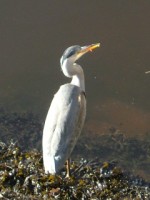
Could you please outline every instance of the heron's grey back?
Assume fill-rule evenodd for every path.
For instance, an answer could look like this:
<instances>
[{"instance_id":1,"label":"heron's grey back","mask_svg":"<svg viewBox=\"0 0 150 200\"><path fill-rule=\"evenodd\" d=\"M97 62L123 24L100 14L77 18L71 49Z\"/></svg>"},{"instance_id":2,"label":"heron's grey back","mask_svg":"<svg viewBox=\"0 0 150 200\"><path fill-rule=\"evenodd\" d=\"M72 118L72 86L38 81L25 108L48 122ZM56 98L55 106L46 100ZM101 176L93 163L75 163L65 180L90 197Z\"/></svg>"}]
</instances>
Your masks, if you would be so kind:
<instances>
[{"instance_id":1,"label":"heron's grey back","mask_svg":"<svg viewBox=\"0 0 150 200\"><path fill-rule=\"evenodd\" d=\"M46 150L48 154L55 157L56 159L56 170L58 171L63 166L65 162L69 157L72 151L81 132L84 123L86 112L86 102L84 94L79 87L70 84L66 84L62 86L61 86L59 90L55 95L51 104L45 123L43 139L43 146Z\"/></svg>"}]
</instances>

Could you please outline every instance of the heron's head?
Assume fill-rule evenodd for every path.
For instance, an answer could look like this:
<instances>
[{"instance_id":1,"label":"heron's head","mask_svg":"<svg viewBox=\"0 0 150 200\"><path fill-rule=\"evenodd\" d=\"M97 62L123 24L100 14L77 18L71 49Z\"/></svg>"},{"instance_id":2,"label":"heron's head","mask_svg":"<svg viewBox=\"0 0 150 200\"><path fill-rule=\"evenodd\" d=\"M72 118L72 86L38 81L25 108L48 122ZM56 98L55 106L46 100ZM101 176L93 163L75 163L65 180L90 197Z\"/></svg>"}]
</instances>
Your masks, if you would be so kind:
<instances>
[{"instance_id":1,"label":"heron's head","mask_svg":"<svg viewBox=\"0 0 150 200\"><path fill-rule=\"evenodd\" d=\"M63 54L60 60L60 62L61 66L62 66L65 60L71 61L73 63L86 53L93 50L94 49L100 46L100 43L96 43L98 44L93 44L86 46L80 47L82 46L76 45L72 46L66 49Z\"/></svg>"}]
</instances>

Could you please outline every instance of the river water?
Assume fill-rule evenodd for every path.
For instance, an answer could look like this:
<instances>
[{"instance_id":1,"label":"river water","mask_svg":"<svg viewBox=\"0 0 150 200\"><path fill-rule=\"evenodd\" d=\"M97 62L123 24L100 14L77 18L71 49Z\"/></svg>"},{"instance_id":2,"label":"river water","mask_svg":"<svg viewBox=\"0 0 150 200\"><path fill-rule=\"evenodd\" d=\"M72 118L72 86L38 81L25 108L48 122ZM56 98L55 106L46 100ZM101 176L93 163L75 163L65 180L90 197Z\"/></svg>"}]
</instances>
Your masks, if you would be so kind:
<instances>
[{"instance_id":1,"label":"river water","mask_svg":"<svg viewBox=\"0 0 150 200\"><path fill-rule=\"evenodd\" d=\"M143 139L145 135L150 133L150 74L144 72L150 71L150 58L149 54L150 50L150 28L149 24L150 14L150 1L143 1L90 1L86 0L80 1L50 1L46 0L42 2L38 0L34 1L0 1L0 83L1 87L0 92L0 106L12 111L27 111L35 113L39 115L42 121L44 121L51 99L60 86L70 80L63 75L60 69L59 60L63 52L67 47L75 44L84 45L100 42L102 47L86 55L79 61L85 72L87 100L87 117L83 134L95 139L100 135L104 135L114 130L121 132L127 137Z\"/></svg>"}]
</instances>

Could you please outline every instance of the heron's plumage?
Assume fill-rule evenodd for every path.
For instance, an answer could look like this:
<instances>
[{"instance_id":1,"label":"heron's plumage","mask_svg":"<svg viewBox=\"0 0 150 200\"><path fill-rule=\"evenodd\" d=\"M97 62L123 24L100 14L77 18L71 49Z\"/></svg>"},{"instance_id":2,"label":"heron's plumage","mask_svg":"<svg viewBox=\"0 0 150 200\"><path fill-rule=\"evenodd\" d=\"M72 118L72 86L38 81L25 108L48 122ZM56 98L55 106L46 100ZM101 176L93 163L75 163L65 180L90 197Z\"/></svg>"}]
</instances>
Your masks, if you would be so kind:
<instances>
[{"instance_id":1,"label":"heron's plumage","mask_svg":"<svg viewBox=\"0 0 150 200\"><path fill-rule=\"evenodd\" d=\"M61 58L60 61L62 71L65 76L71 78L71 83L66 84L61 86L57 93L55 95L53 99L49 110L46 119L43 132L43 157L45 172L53 174L57 173L63 166L66 160L68 160L73 149L82 130L83 125L85 120L86 110L85 87L84 73L82 67L75 62L86 53L100 46L99 42L97 44L87 45L89 46L80 47L79 45L75 45L66 49ZM68 165L67 176L69 176L69 167Z\"/></svg>"},{"instance_id":2,"label":"heron's plumage","mask_svg":"<svg viewBox=\"0 0 150 200\"><path fill-rule=\"evenodd\" d=\"M69 84L62 85L58 91L55 95L53 99L48 113L46 119L43 134L43 157L44 161L45 171L53 174L57 173L63 166L65 162L69 157L72 151L81 132L84 123L86 112L86 101L85 96L82 90L77 86L67 83Z\"/></svg>"}]
</instances>

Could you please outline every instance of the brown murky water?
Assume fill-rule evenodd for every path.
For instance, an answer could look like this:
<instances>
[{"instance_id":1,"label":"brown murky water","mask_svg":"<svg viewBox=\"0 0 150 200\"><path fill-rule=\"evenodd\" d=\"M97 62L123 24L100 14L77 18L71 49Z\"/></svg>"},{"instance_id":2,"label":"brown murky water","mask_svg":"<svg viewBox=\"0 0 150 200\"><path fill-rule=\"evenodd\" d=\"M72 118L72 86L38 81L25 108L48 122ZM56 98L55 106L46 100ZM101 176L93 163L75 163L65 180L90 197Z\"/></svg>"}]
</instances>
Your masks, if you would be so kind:
<instances>
[{"instance_id":1,"label":"brown murky water","mask_svg":"<svg viewBox=\"0 0 150 200\"><path fill-rule=\"evenodd\" d=\"M59 60L64 49L75 44L84 45L99 42L101 43L101 48L92 53L85 56L79 61L84 68L86 80L86 88L88 103L88 107L87 118L84 132L91 132L91 139L97 135L107 134L112 127L122 132L128 137L135 137L144 138L145 134L150 133L150 74L145 74L145 72L150 70L150 58L149 54L150 50L150 28L149 24L150 14L150 2L146 1L122 1L118 2L110 1L79 1L71 2L67 0L62 2L58 1L19 1L0 1L0 83L1 87L0 92L0 106L16 111L31 111L40 115L42 121L44 121L49 105L54 93L56 92L60 85L68 81L60 71Z\"/></svg>"}]
</instances>

